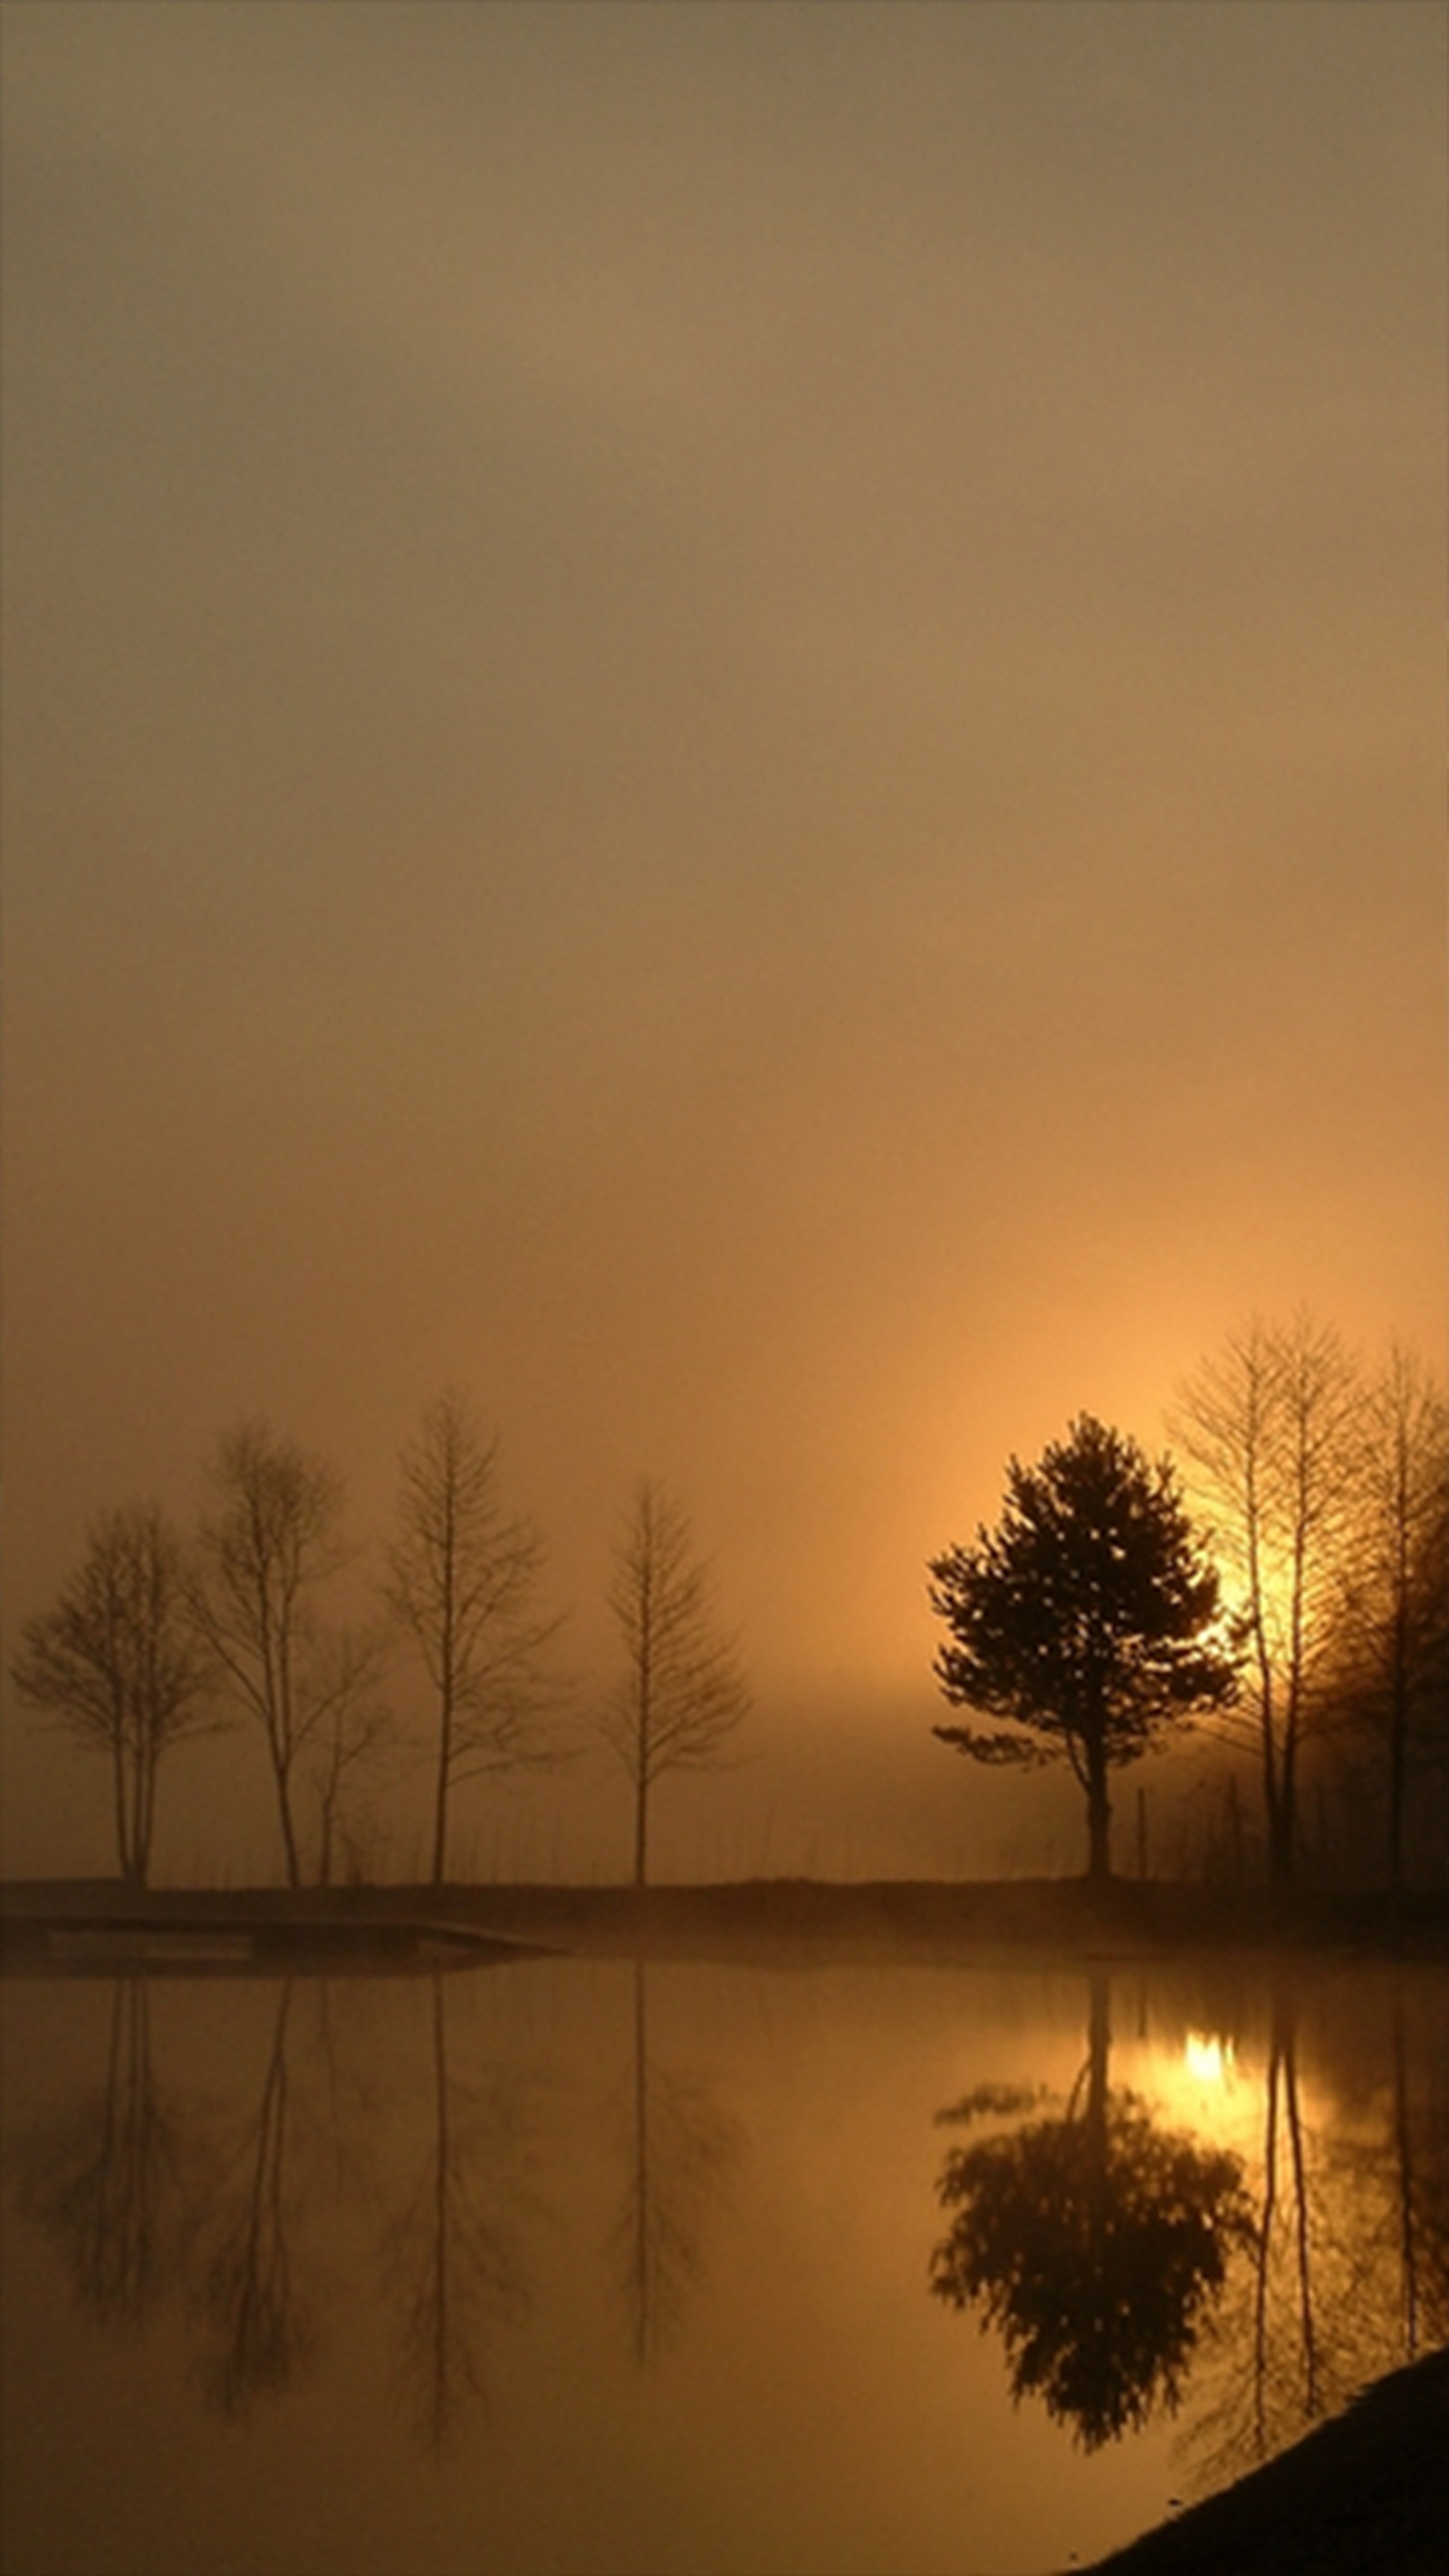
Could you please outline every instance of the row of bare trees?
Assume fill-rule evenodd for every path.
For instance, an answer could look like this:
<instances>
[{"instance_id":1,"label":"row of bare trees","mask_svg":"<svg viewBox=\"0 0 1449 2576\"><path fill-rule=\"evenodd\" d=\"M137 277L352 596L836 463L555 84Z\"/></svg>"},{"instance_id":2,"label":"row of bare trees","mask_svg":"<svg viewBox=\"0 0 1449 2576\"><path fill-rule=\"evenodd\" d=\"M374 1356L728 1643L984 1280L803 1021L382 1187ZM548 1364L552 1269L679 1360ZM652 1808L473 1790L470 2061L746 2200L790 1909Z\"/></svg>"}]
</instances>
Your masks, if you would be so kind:
<instances>
[{"instance_id":1,"label":"row of bare trees","mask_svg":"<svg viewBox=\"0 0 1449 2576\"><path fill-rule=\"evenodd\" d=\"M1280 1887L1293 1881L1299 1856L1305 1764L1368 1749L1382 1786L1388 1878L1397 1887L1406 1875L1407 1825L1416 1782L1449 1772L1449 1414L1442 1389L1418 1355L1395 1343L1377 1369L1366 1370L1332 1327L1302 1311L1284 1323L1255 1318L1229 1336L1180 1391L1173 1427L1206 1519L1241 1651L1236 1699L1208 1722L1254 1761L1259 1776L1269 1876Z\"/></svg>"},{"instance_id":2,"label":"row of bare trees","mask_svg":"<svg viewBox=\"0 0 1449 2576\"><path fill-rule=\"evenodd\" d=\"M633 1786L634 1878L645 1881L651 1792L668 1770L717 1764L750 1702L735 1641L717 1626L709 1576L681 1506L656 1480L640 1479L619 1536L609 1597L621 1651L612 1685L586 1694L563 1671L555 1651L563 1619L546 1605L544 1543L534 1523L504 1508L497 1443L465 1396L450 1390L429 1406L401 1457L397 1508L370 1619L351 1626L328 1616L328 1586L354 1558L343 1531L343 1486L328 1463L254 1421L224 1433L206 1467L206 1500L188 1537L151 1501L105 1512L90 1527L80 1562L50 1609L28 1620L11 1671L22 1699L111 1764L119 1867L131 1885L148 1883L160 1762L182 1739L243 1720L266 1751L287 1885L330 1884L363 1800L419 1763L431 1768L431 1882L445 1881L456 1793L478 1778L567 1760L591 1732L602 1738ZM383 1693L402 1652L420 1673L429 1711L424 1726L404 1732Z\"/></svg>"}]
</instances>

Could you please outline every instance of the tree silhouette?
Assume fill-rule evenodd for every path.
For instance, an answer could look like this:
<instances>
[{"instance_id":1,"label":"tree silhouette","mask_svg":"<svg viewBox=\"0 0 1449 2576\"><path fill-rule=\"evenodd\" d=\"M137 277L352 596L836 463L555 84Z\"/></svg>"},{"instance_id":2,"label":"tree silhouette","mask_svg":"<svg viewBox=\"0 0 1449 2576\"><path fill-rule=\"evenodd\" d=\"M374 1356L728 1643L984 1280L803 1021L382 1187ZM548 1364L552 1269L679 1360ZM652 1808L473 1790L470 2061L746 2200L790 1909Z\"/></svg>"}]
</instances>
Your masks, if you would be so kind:
<instances>
[{"instance_id":1,"label":"tree silhouette","mask_svg":"<svg viewBox=\"0 0 1449 2576\"><path fill-rule=\"evenodd\" d=\"M1222 2285L1231 2248L1252 2233L1239 2158L1225 2151L1203 2151L1187 2133L1162 2131L1134 2095L1109 2092L1109 1998L1106 1980L1092 1980L1089 2059L1067 2113L951 2151L937 2189L952 2226L931 2257L931 2289L954 2307L978 2307L985 2323L1000 2330L1009 2357L1014 2395L1040 2394L1053 2418L1069 2422L1088 2451L1143 2424L1157 2407L1176 2410L1203 2316ZM948 2118L974 2115L980 2105L970 2102Z\"/></svg>"},{"instance_id":2,"label":"tree silhouette","mask_svg":"<svg viewBox=\"0 0 1449 2576\"><path fill-rule=\"evenodd\" d=\"M135 1887L147 1885L160 1759L175 1743L218 1722L203 1707L213 1664L187 1617L180 1544L159 1506L141 1502L109 1512L91 1524L81 1562L51 1609L27 1621L11 1672L20 1695L52 1722L110 1760L116 1839L122 1877Z\"/></svg>"},{"instance_id":3,"label":"tree silhouette","mask_svg":"<svg viewBox=\"0 0 1449 2576\"><path fill-rule=\"evenodd\" d=\"M1361 1390L1353 1361L1334 1331L1301 1312L1285 1325L1254 1318L1231 1334L1179 1392L1175 1421L1205 1503L1215 1516L1213 1538L1240 1602L1246 1648L1241 1714L1228 1720L1229 1731L1244 1735L1259 1762L1271 1882L1281 1888L1293 1882L1297 1859L1300 1762L1306 1736L1327 1695L1360 1467Z\"/></svg>"},{"instance_id":4,"label":"tree silhouette","mask_svg":"<svg viewBox=\"0 0 1449 2576\"><path fill-rule=\"evenodd\" d=\"M436 1705L436 1749L431 1876L437 1886L445 1877L449 1807L453 1790L471 1778L553 1758L540 1726L548 1688L541 1660L561 1621L539 1615L537 1603L543 1543L530 1523L504 1514L497 1492L497 1442L486 1437L464 1396L450 1390L426 1408L418 1439L402 1452L397 1536L389 1553L386 1599L421 1655Z\"/></svg>"},{"instance_id":5,"label":"tree silhouette","mask_svg":"<svg viewBox=\"0 0 1449 2576\"><path fill-rule=\"evenodd\" d=\"M1011 1722L1011 1732L938 1725L937 1737L983 1764L1029 1764L1065 1757L1086 1795L1090 1876L1110 1874L1110 1770L1138 1758L1174 1720L1225 1701L1234 1689L1234 1661L1218 1628L1218 1580L1191 1530L1169 1460L1152 1466L1136 1443L1083 1414L1032 1469L1009 1461L1006 1502L995 1531L979 1528L974 1548L952 1547L931 1563L930 1603L952 1632L933 1669L949 1703Z\"/></svg>"},{"instance_id":6,"label":"tree silhouette","mask_svg":"<svg viewBox=\"0 0 1449 2576\"><path fill-rule=\"evenodd\" d=\"M342 1501L340 1483L327 1465L253 1421L222 1436L208 1471L216 1505L201 1520L197 1570L190 1586L191 1613L235 1700L262 1728L274 1783L288 1885L301 1886L304 1868L297 1813L297 1774L304 1754L321 1757L325 1832L327 1781L337 1782L337 1745L371 1738L376 1723L369 1704L379 1670L376 1642L345 1630L325 1631L316 1617L316 1589L346 1561L338 1533Z\"/></svg>"},{"instance_id":7,"label":"tree silhouette","mask_svg":"<svg viewBox=\"0 0 1449 2576\"><path fill-rule=\"evenodd\" d=\"M1449 1748L1449 1411L1441 1389L1415 1354L1396 1343L1364 1395L1359 1431L1357 1508L1338 1609L1349 1704L1381 1744L1387 1776L1388 1872L1392 1887L1403 1885L1411 1788L1423 1755Z\"/></svg>"},{"instance_id":8,"label":"tree silhouette","mask_svg":"<svg viewBox=\"0 0 1449 2576\"><path fill-rule=\"evenodd\" d=\"M635 1791L634 1880L639 1887L647 1882L650 1795L657 1780L672 1769L719 1767L726 1758L726 1746L748 1711L751 1695L734 1640L717 1629L712 1611L709 1570L695 1555L690 1521L666 1490L647 1477L639 1482L616 1556L609 1601L624 1647L624 1671L600 1719L600 1730L628 1774Z\"/></svg>"}]
</instances>

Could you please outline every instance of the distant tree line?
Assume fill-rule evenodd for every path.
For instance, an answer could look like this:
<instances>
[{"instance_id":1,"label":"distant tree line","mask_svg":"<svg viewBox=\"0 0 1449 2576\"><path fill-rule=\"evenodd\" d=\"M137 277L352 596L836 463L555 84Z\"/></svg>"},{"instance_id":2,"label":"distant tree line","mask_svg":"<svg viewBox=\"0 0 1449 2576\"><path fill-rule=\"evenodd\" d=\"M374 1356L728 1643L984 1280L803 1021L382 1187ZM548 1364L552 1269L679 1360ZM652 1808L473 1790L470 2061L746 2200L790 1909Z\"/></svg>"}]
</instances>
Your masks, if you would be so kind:
<instances>
[{"instance_id":1,"label":"distant tree line","mask_svg":"<svg viewBox=\"0 0 1449 2576\"><path fill-rule=\"evenodd\" d=\"M1067 1762L1086 1796L1090 1875L1110 1874L1111 1774L1188 1729L1207 1730L1253 1762L1269 1880L1281 1890L1293 1884L1301 1860L1304 1774L1339 1775L1383 1814L1383 1873L1395 1888L1406 1878L1408 1817L1417 1794L1444 1802L1449 1783L1449 1416L1442 1389L1416 1355L1394 1344L1378 1370L1366 1371L1332 1328L1301 1312L1285 1323L1255 1319L1232 1333L1181 1387L1173 1418L1199 1520L1190 1519L1177 1467L1085 1414L1030 1469L1011 1459L999 1524L932 1560L930 1601L950 1632L934 1667L947 1702L998 1723L939 1725L939 1738L984 1765Z\"/></svg>"},{"instance_id":2,"label":"distant tree line","mask_svg":"<svg viewBox=\"0 0 1449 2576\"><path fill-rule=\"evenodd\" d=\"M1399 1345L1366 1370L1331 1327L1301 1312L1285 1322L1250 1319L1182 1383L1171 1420L1184 1468L1084 1412L1032 1467L1010 1459L1000 1520L931 1560L930 1601L949 1632L934 1671L957 1718L934 1732L984 1766L1066 1764L1085 1798L1089 1876L1110 1876L1113 1777L1148 1752L1197 1735L1227 1749L1236 1821L1242 1761L1250 1763L1267 1877L1287 1889L1303 1862L1305 1782L1379 1824L1379 1875L1404 1884L1415 1816L1449 1817L1449 1408L1424 1362ZM431 1882L447 1880L458 1793L477 1781L555 1764L593 1736L618 1763L631 1789L633 1879L647 1882L653 1793L669 1772L725 1765L751 1699L737 1641L717 1620L710 1575L679 1502L654 1479L641 1478L621 1519L607 1599L619 1650L614 1680L584 1693L565 1687L539 1529L505 1505L497 1442L465 1395L449 1390L429 1405L401 1454L392 1528L362 1625L328 1615L329 1586L350 1562L340 1481L328 1463L254 1420L225 1432L205 1463L203 1504L187 1532L149 1500L100 1514L54 1604L25 1623L12 1677L28 1706L109 1763L118 1867L132 1885L148 1883L161 1761L185 1738L238 1722L251 1728L268 1769L287 1884L367 1872L367 1820L410 1766L429 1772ZM389 1691L407 1665L410 1703L427 1714L400 1724Z\"/></svg>"},{"instance_id":3,"label":"distant tree line","mask_svg":"<svg viewBox=\"0 0 1449 2576\"><path fill-rule=\"evenodd\" d=\"M579 1747L561 1723L572 1694L554 1653L563 1618L545 1603L543 1539L534 1524L504 1507L497 1444L466 1397L452 1389L429 1405L401 1457L393 1528L368 1623L356 1627L327 1616L327 1586L355 1557L343 1533L343 1486L330 1464L254 1420L223 1433L204 1467L205 1499L189 1533L151 1501L99 1515L53 1605L26 1622L11 1674L24 1702L111 1765L117 1859L128 1884L148 1884L161 1761L185 1737L242 1723L259 1738L271 1782L286 1884L330 1884L345 1856L356 1871L363 1854L362 1816L411 1766L431 1773L430 1880L445 1882L457 1791L478 1778L551 1765ZM634 1877L645 1882L651 1795L670 1770L717 1765L749 1707L750 1691L734 1639L720 1628L688 1517L665 1487L646 1477L638 1483L618 1533L609 1601L621 1648L618 1678L583 1710L583 1723L620 1763L633 1789ZM385 1692L408 1659L428 1713L422 1725L402 1727Z\"/></svg>"}]
</instances>

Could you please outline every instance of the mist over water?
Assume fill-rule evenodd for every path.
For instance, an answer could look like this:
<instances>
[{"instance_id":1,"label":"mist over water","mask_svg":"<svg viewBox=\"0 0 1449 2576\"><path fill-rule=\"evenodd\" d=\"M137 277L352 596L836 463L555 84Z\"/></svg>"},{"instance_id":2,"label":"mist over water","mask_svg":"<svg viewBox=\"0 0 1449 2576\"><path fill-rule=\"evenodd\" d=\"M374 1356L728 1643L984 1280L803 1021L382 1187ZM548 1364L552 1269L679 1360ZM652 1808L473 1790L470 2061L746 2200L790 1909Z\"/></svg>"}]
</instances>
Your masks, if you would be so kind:
<instances>
[{"instance_id":1,"label":"mist over water","mask_svg":"<svg viewBox=\"0 0 1449 2576\"><path fill-rule=\"evenodd\" d=\"M1311 1307L1373 1384L1392 1340L1438 1373L1449 1266L1443 755L1445 17L1413 0L1167 7L1102 0L611 3L7 1L5 93L5 1140L0 1878L100 1879L126 1860L125 1728L56 1678L89 1533L167 1527L187 1650L228 1641L217 1459L277 1445L326 1505L313 1665L195 1702L132 1778L153 1889L297 1887L339 1926L355 1884L627 1881L637 1850L610 1593L638 1479L678 1498L715 1586L707 1636L740 1659L729 1767L656 1781L648 1873L662 1882L1074 1875L1087 1848L1071 1769L990 1771L942 1746L927 1568L995 1515L1005 1474L1086 1413L1159 1454L1183 1380L1246 1317L1254 1349ZM1449 2336L1449 2009L1444 1970L1230 1963L1137 1969L532 1959L426 1976L292 1972L176 1913L169 1954L0 1979L6 2576L1058 2576L1285 2444L1377 2372ZM1354 1651L1299 1673L1303 1595L1276 1600L1306 1732L1283 1844L1305 1891L1442 1885L1449 1837L1435 1640L1387 1704L1370 1648L1397 1634L1353 1530L1317 1588ZM462 1391L550 1646L551 1768L489 1771L497 1703L432 1687L425 1562L398 1582L399 1462L447 1388ZM1266 1873L1260 1801L1194 1736L1113 1776L1113 1861L1202 1923ZM1348 1486L1323 1456L1307 1519L1336 1522Z\"/></svg>"},{"instance_id":2,"label":"mist over water","mask_svg":"<svg viewBox=\"0 0 1449 2576\"><path fill-rule=\"evenodd\" d=\"M450 2576L481 2559L528 2576L771 2576L786 2567L1036 2576L1100 2552L1273 2452L1371 2378L1449 2331L1449 1992L1442 1971L1285 1967L1266 1984L1238 1969L758 1968L582 1959L482 1967L442 1976L6 1978L6 2542L11 2566L327 2576Z\"/></svg>"}]
</instances>

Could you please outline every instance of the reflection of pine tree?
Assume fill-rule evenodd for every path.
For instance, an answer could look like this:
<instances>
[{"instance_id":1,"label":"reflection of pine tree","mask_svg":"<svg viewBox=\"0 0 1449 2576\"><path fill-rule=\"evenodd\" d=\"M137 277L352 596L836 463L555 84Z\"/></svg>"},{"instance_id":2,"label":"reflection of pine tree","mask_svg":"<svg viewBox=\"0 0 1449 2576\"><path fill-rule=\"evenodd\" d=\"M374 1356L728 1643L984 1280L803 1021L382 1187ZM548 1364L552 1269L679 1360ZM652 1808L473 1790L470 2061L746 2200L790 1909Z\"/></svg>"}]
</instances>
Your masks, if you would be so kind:
<instances>
[{"instance_id":1,"label":"reflection of pine tree","mask_svg":"<svg viewBox=\"0 0 1449 2576\"><path fill-rule=\"evenodd\" d=\"M952 2150L937 2188L952 2227L932 2256L931 2289L954 2306L977 2308L1006 2344L1014 2395L1040 2394L1054 2418L1068 2421L1088 2450L1143 2424L1157 2407L1176 2410L1204 2316L1222 2288L1231 2251L1248 2233L1239 2159L1223 2151L1202 2150L1188 2133L1161 2131L1135 2096L1109 2091L1109 1989L1104 1979L1092 1980L1089 2059L1064 2115ZM946 2117L973 2117L999 2108L988 2091Z\"/></svg>"},{"instance_id":2,"label":"reflection of pine tree","mask_svg":"<svg viewBox=\"0 0 1449 2576\"><path fill-rule=\"evenodd\" d=\"M163 2099L153 2073L148 1985L143 1978L127 1978L113 1986L105 2077L100 2087L61 2118L27 2135L16 2151L17 2203L44 2226L63 2254L79 2301L107 2324L138 2325L177 2276L186 2181L183 2123L177 2108Z\"/></svg>"},{"instance_id":3,"label":"reflection of pine tree","mask_svg":"<svg viewBox=\"0 0 1449 2576\"><path fill-rule=\"evenodd\" d=\"M650 2058L646 1968L641 1961L635 1966L632 2077L628 2109L627 2179L613 2242L631 2350L637 2366L645 2369L660 2357L679 2332L691 2287L701 2274L704 2233L711 2205L723 2194L742 2147L739 2128L717 2103L706 2078L688 2070L663 2066Z\"/></svg>"},{"instance_id":4,"label":"reflection of pine tree","mask_svg":"<svg viewBox=\"0 0 1449 2576\"><path fill-rule=\"evenodd\" d=\"M429 2161L384 2237L382 2269L400 2316L399 2351L419 2437L433 2450L444 2446L462 2410L484 2396L484 2352L493 2328L519 2322L529 2303L519 2244L527 2203L519 2168L516 2106L511 2096L463 2082L450 2065L445 1985L436 1975L432 1982L432 2123Z\"/></svg>"}]
</instances>

